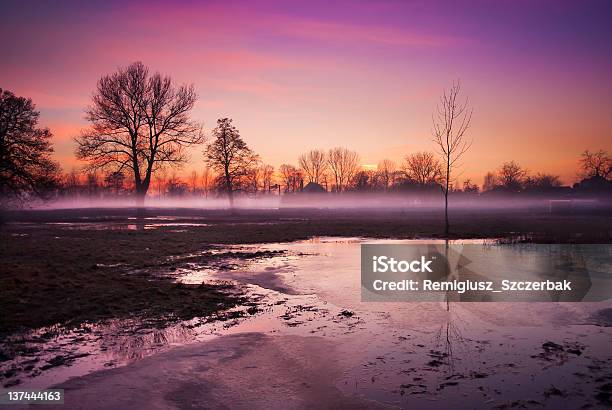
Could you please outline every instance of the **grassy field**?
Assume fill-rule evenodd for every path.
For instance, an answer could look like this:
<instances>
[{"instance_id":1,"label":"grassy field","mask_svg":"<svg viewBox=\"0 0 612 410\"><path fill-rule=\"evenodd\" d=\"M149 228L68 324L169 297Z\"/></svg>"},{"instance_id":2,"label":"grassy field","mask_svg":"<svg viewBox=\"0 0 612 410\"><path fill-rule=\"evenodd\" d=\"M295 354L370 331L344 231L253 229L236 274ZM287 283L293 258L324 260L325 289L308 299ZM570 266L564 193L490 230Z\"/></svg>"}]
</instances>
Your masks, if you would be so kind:
<instances>
[{"instance_id":1,"label":"grassy field","mask_svg":"<svg viewBox=\"0 0 612 410\"><path fill-rule=\"evenodd\" d=\"M5 222L0 228L0 270L0 335L58 323L73 324L104 319L136 316L153 320L161 318L182 320L209 315L244 302L240 294L229 285L188 286L152 278L158 271L175 269L197 258L198 262L205 263L216 257L214 253L196 254L215 245L295 241L314 236L354 236L378 238L439 238L443 236L443 220L441 211L369 210L299 210L239 211L234 215L224 211L210 211L191 209L149 209L137 220L133 209L84 209L80 210L22 211L5 214ZM612 213L608 211L586 214L552 215L538 210L490 211L457 211L451 214L452 238L507 238L537 242L582 243L608 243L612 241ZM266 258L266 253L252 252L234 255L240 258Z\"/></svg>"}]
</instances>

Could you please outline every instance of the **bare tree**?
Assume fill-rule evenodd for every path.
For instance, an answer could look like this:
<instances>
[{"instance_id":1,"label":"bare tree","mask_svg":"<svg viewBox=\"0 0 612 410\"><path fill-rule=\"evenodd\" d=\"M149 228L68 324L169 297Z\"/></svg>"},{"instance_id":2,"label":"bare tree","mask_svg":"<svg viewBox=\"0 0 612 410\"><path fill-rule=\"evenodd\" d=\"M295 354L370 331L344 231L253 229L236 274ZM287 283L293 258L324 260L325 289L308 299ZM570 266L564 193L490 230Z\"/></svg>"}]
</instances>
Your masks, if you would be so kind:
<instances>
[{"instance_id":1,"label":"bare tree","mask_svg":"<svg viewBox=\"0 0 612 410\"><path fill-rule=\"evenodd\" d=\"M479 191L479 186L472 182L470 178L467 178L463 183L463 187L462 191L468 193L478 193Z\"/></svg>"},{"instance_id":2,"label":"bare tree","mask_svg":"<svg viewBox=\"0 0 612 410\"><path fill-rule=\"evenodd\" d=\"M285 192L295 192L301 188L303 184L303 175L301 171L293 165L287 164L282 164L279 168L280 177L285 187Z\"/></svg>"},{"instance_id":3,"label":"bare tree","mask_svg":"<svg viewBox=\"0 0 612 410\"><path fill-rule=\"evenodd\" d=\"M377 174L378 179L383 186L385 191L386 191L393 185L397 168L395 163L391 160L387 159L383 159L377 166Z\"/></svg>"},{"instance_id":4,"label":"bare tree","mask_svg":"<svg viewBox=\"0 0 612 410\"><path fill-rule=\"evenodd\" d=\"M118 195L123 190L124 186L125 176L122 172L118 171L112 171L114 172L109 172L106 176L104 180L106 186L113 194Z\"/></svg>"},{"instance_id":5,"label":"bare tree","mask_svg":"<svg viewBox=\"0 0 612 410\"><path fill-rule=\"evenodd\" d=\"M603 179L608 179L612 172L612 160L606 151L602 150L595 152L591 152L586 150L581 154L580 165L582 172L582 177L587 178L595 176L605 178Z\"/></svg>"},{"instance_id":6,"label":"bare tree","mask_svg":"<svg viewBox=\"0 0 612 410\"><path fill-rule=\"evenodd\" d=\"M406 176L412 181L420 185L430 185L442 182L443 178L442 164L435 158L434 154L427 152L418 152L407 156L406 155L402 169Z\"/></svg>"},{"instance_id":7,"label":"bare tree","mask_svg":"<svg viewBox=\"0 0 612 410\"><path fill-rule=\"evenodd\" d=\"M497 177L495 173L493 172L487 172L487 173L484 178L482 187L484 192L485 191L489 191L495 189L498 185Z\"/></svg>"},{"instance_id":8,"label":"bare tree","mask_svg":"<svg viewBox=\"0 0 612 410\"><path fill-rule=\"evenodd\" d=\"M506 189L511 190L520 190L523 186L525 182L527 175L527 171L520 166L519 164L513 161L503 163L497 174L497 181L500 186Z\"/></svg>"},{"instance_id":9,"label":"bare tree","mask_svg":"<svg viewBox=\"0 0 612 410\"><path fill-rule=\"evenodd\" d=\"M81 184L81 176L77 170L74 167L70 172L65 175L63 181L63 188L67 195L73 197L77 197L79 193Z\"/></svg>"},{"instance_id":10,"label":"bare tree","mask_svg":"<svg viewBox=\"0 0 612 410\"><path fill-rule=\"evenodd\" d=\"M538 173L533 176L527 176L524 182L524 184L527 189L539 190L543 190L561 186L562 184L558 175L556 175L545 173Z\"/></svg>"},{"instance_id":11,"label":"bare tree","mask_svg":"<svg viewBox=\"0 0 612 410\"><path fill-rule=\"evenodd\" d=\"M357 191L370 191L374 189L376 184L377 173L371 170L361 170L356 173L351 181L351 188Z\"/></svg>"},{"instance_id":12,"label":"bare tree","mask_svg":"<svg viewBox=\"0 0 612 410\"><path fill-rule=\"evenodd\" d=\"M323 176L327 169L327 164L325 152L320 150L313 150L301 155L298 160L300 166L308 182L313 182L319 184Z\"/></svg>"},{"instance_id":13,"label":"bare tree","mask_svg":"<svg viewBox=\"0 0 612 410\"><path fill-rule=\"evenodd\" d=\"M28 194L35 194L42 195L57 185L59 174L59 165L50 158L53 151L50 141L52 135L48 128L38 128L39 113L31 99L15 96L12 92L0 89L0 203L9 198L18 199Z\"/></svg>"},{"instance_id":14,"label":"bare tree","mask_svg":"<svg viewBox=\"0 0 612 410\"><path fill-rule=\"evenodd\" d=\"M159 198L163 197L166 191L167 183L167 178L168 180L167 174L165 170L161 170L161 171L156 173L155 176L155 182L157 189L157 194Z\"/></svg>"},{"instance_id":15,"label":"bare tree","mask_svg":"<svg viewBox=\"0 0 612 410\"><path fill-rule=\"evenodd\" d=\"M338 192L342 192L360 169L359 158L358 154L354 151L351 151L345 148L338 147L330 150L327 157L328 164L334 179L335 184L334 189Z\"/></svg>"},{"instance_id":16,"label":"bare tree","mask_svg":"<svg viewBox=\"0 0 612 410\"><path fill-rule=\"evenodd\" d=\"M191 190L191 195L195 195L198 189L199 185L199 177L197 171L193 170L189 175L188 184Z\"/></svg>"},{"instance_id":17,"label":"bare tree","mask_svg":"<svg viewBox=\"0 0 612 410\"><path fill-rule=\"evenodd\" d=\"M265 191L270 192L273 182L274 169L273 165L263 164L260 169L262 180L262 190Z\"/></svg>"},{"instance_id":18,"label":"bare tree","mask_svg":"<svg viewBox=\"0 0 612 410\"><path fill-rule=\"evenodd\" d=\"M184 147L204 142L204 138L199 125L190 120L189 114L197 100L193 85L175 87L170 77L155 73L150 76L149 69L140 62L136 62L125 68L119 68L117 72L102 77L92 98L92 105L86 109L86 118L93 125L75 139L78 146L76 152L77 158L88 161L90 168L111 168L117 171L130 170L133 175L138 206L143 206L153 173L165 165L180 165L187 159Z\"/></svg>"},{"instance_id":19,"label":"bare tree","mask_svg":"<svg viewBox=\"0 0 612 410\"><path fill-rule=\"evenodd\" d=\"M91 172L87 173L86 177L87 191L89 197L94 197L98 196L100 189L100 185L98 175L94 170L93 172Z\"/></svg>"},{"instance_id":20,"label":"bare tree","mask_svg":"<svg viewBox=\"0 0 612 410\"><path fill-rule=\"evenodd\" d=\"M168 196L173 197L183 197L188 192L189 188L188 184L181 180L174 172L168 181L167 186L167 190Z\"/></svg>"},{"instance_id":21,"label":"bare tree","mask_svg":"<svg viewBox=\"0 0 612 410\"><path fill-rule=\"evenodd\" d=\"M433 140L443 161L444 171L443 175L444 179L444 185L443 189L445 201L445 233L448 237L449 229L448 206L448 197L451 178L451 175L456 169L458 162L465 152L471 147L472 141L466 138L466 134L470 126L473 110L468 105L468 100L460 101L459 97L461 89L459 82L455 82L449 91L445 90L440 100L432 117L433 123Z\"/></svg>"},{"instance_id":22,"label":"bare tree","mask_svg":"<svg viewBox=\"0 0 612 410\"><path fill-rule=\"evenodd\" d=\"M232 125L232 120L228 118L224 118L217 121L217 126L213 131L213 140L207 148L205 152L205 159L208 165L220 174L223 179L226 193L227 192L230 204L230 208L233 208L234 202L234 192L236 187L240 180L246 176L251 168L257 164L258 157L247 145L240 135L238 129Z\"/></svg>"},{"instance_id":23,"label":"bare tree","mask_svg":"<svg viewBox=\"0 0 612 410\"><path fill-rule=\"evenodd\" d=\"M214 181L215 177L214 176L211 168L207 166L205 166L202 171L201 178L201 185L204 191L205 197L207 197L209 192L210 192L213 185L214 185Z\"/></svg>"},{"instance_id":24,"label":"bare tree","mask_svg":"<svg viewBox=\"0 0 612 410\"><path fill-rule=\"evenodd\" d=\"M263 184L262 179L262 172L261 165L258 161L248 168L244 180L244 189L248 192L258 193L259 189Z\"/></svg>"}]
</instances>

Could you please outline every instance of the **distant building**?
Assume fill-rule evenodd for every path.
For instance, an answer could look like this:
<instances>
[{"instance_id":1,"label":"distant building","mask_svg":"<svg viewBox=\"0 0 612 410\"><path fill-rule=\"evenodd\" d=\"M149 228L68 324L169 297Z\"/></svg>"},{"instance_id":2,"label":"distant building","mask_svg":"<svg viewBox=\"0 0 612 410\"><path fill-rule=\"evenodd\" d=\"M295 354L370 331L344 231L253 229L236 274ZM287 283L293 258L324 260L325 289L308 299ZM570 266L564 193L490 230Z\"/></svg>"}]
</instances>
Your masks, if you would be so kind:
<instances>
[{"instance_id":1,"label":"distant building","mask_svg":"<svg viewBox=\"0 0 612 410\"><path fill-rule=\"evenodd\" d=\"M317 183L311 182L310 181L307 185L302 188L301 192L306 193L325 193L327 192L324 187Z\"/></svg>"},{"instance_id":2,"label":"distant building","mask_svg":"<svg viewBox=\"0 0 612 410\"><path fill-rule=\"evenodd\" d=\"M572 187L578 191L594 193L612 193L612 182L599 175L597 175L584 179Z\"/></svg>"}]
</instances>

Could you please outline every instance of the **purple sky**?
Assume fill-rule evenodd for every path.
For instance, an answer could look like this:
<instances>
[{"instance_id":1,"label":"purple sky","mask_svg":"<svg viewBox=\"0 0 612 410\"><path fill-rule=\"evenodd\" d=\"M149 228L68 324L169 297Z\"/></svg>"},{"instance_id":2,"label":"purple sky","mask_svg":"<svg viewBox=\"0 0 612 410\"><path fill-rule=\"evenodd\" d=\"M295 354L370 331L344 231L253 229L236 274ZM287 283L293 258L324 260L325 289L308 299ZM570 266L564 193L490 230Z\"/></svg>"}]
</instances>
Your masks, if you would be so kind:
<instances>
[{"instance_id":1,"label":"purple sky","mask_svg":"<svg viewBox=\"0 0 612 410\"><path fill-rule=\"evenodd\" d=\"M471 177L480 184L484 173L511 159L534 171L547 171L561 175L565 183L575 180L577 158L583 149L612 149L612 3L604 1L564 2L560 1L382 2L349 1L303 2L278 1L163 2L1 2L2 19L0 86L33 99L41 111L41 122L54 131L57 156L67 171L74 166L72 137L86 124L82 116L98 78L137 59L182 83L194 83L200 98L193 115L210 129L218 117L231 116L247 141L268 164L295 163L299 154L310 149L343 146L359 151L363 164L371 165L388 156L399 163L407 153L431 149L431 115L441 91L459 77L474 109L473 128L474 147L464 160L463 178ZM201 149L196 149L186 170L202 167Z\"/></svg>"}]
</instances>

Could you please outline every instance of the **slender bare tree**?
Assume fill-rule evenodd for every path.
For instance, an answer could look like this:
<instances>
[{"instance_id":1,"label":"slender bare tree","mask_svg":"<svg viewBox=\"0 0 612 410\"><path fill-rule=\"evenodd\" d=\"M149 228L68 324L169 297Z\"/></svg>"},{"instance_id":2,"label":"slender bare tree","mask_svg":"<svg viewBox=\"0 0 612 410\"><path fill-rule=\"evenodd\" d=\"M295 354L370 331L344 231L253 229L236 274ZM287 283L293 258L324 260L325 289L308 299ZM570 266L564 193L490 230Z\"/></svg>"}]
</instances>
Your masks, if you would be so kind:
<instances>
[{"instance_id":1,"label":"slender bare tree","mask_svg":"<svg viewBox=\"0 0 612 410\"><path fill-rule=\"evenodd\" d=\"M494 189L498 186L498 182L496 174L493 172L487 172L487 173L484 178L482 187L483 191L489 191Z\"/></svg>"},{"instance_id":2,"label":"slender bare tree","mask_svg":"<svg viewBox=\"0 0 612 410\"><path fill-rule=\"evenodd\" d=\"M237 185L244 177L248 175L251 168L257 165L258 157L247 145L240 135L239 130L233 125L231 118L223 118L217 120L217 126L213 131L213 140L207 148L204 154L207 164L221 175L229 200L232 210L234 205L234 192Z\"/></svg>"},{"instance_id":3,"label":"slender bare tree","mask_svg":"<svg viewBox=\"0 0 612 410\"><path fill-rule=\"evenodd\" d=\"M443 188L445 204L445 233L447 237L449 233L448 199L451 177L458 166L460 158L468 151L472 144L472 140L467 139L466 135L471 123L473 109L468 104L468 100L460 101L460 95L461 87L458 81L449 90L445 90L440 100L432 117L433 125L433 140L442 159L444 170L443 176L444 180L444 184Z\"/></svg>"},{"instance_id":4,"label":"slender bare tree","mask_svg":"<svg viewBox=\"0 0 612 410\"><path fill-rule=\"evenodd\" d=\"M198 189L199 185L199 181L200 179L198 174L197 171L193 170L190 174L188 179L189 183L189 187L191 190L191 195L195 195Z\"/></svg>"},{"instance_id":5,"label":"slender bare tree","mask_svg":"<svg viewBox=\"0 0 612 410\"><path fill-rule=\"evenodd\" d=\"M18 200L29 194L44 194L56 186L59 181L59 165L50 158L53 151L50 140L52 135L48 128L38 128L39 113L31 99L15 96L12 92L0 89L0 205L10 199Z\"/></svg>"},{"instance_id":6,"label":"slender bare tree","mask_svg":"<svg viewBox=\"0 0 612 410\"><path fill-rule=\"evenodd\" d=\"M211 168L208 166L204 166L201 176L201 187L202 185L204 191L205 197L208 197L208 194L210 191L215 179Z\"/></svg>"},{"instance_id":7,"label":"slender bare tree","mask_svg":"<svg viewBox=\"0 0 612 410\"><path fill-rule=\"evenodd\" d=\"M327 157L328 164L335 181L335 185L334 189L338 192L342 192L360 169L359 158L358 154L354 151L351 151L345 148L339 147L330 150Z\"/></svg>"},{"instance_id":8,"label":"slender bare tree","mask_svg":"<svg viewBox=\"0 0 612 410\"><path fill-rule=\"evenodd\" d=\"M427 152L419 152L406 156L402 168L402 169L407 178L420 185L428 185L440 183L442 180L442 164L435 158L434 154Z\"/></svg>"},{"instance_id":9,"label":"slender bare tree","mask_svg":"<svg viewBox=\"0 0 612 410\"><path fill-rule=\"evenodd\" d=\"M159 198L162 198L165 194L166 192L168 176L166 170L160 170L162 171L156 173L154 179L155 179L155 183L157 190L157 194Z\"/></svg>"},{"instance_id":10,"label":"slender bare tree","mask_svg":"<svg viewBox=\"0 0 612 410\"><path fill-rule=\"evenodd\" d=\"M165 165L179 166L187 159L184 147L204 142L201 126L191 120L189 115L196 101L196 95L193 85L175 87L170 77L158 73L150 74L149 69L140 62L136 62L109 75L104 76L99 80L90 105L86 110L86 117L92 126L75 139L78 146L76 152L77 158L88 161L89 169L110 168L116 171L130 170L133 175L137 204L142 207L153 173Z\"/></svg>"},{"instance_id":11,"label":"slender bare tree","mask_svg":"<svg viewBox=\"0 0 612 410\"><path fill-rule=\"evenodd\" d=\"M311 182L319 184L321 179L327 168L327 164L325 152L320 150L312 150L300 156L298 160L300 166L307 179L307 182Z\"/></svg>"},{"instance_id":12,"label":"slender bare tree","mask_svg":"<svg viewBox=\"0 0 612 410\"><path fill-rule=\"evenodd\" d=\"M396 171L396 163L389 159L384 159L378 164L377 169L378 179L383 186L385 191L386 191L393 185Z\"/></svg>"},{"instance_id":13,"label":"slender bare tree","mask_svg":"<svg viewBox=\"0 0 612 410\"><path fill-rule=\"evenodd\" d=\"M262 164L260 172L261 172L262 180L262 190L265 192L270 192L273 184L274 167L272 165L266 164Z\"/></svg>"}]
</instances>

